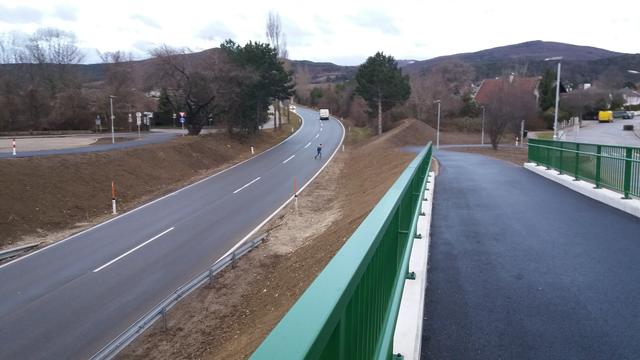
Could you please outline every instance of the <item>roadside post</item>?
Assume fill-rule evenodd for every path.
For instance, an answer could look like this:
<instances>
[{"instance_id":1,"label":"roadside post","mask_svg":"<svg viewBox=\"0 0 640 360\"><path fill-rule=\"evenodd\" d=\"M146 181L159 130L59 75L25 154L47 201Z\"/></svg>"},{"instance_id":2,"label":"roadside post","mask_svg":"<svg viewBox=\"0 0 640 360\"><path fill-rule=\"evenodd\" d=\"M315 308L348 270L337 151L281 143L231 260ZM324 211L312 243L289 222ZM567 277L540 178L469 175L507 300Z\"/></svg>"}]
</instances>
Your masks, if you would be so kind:
<instances>
[{"instance_id":1,"label":"roadside post","mask_svg":"<svg viewBox=\"0 0 640 360\"><path fill-rule=\"evenodd\" d=\"M293 188L294 192L294 205L296 214L298 214L298 205L297 188L297 178L294 176Z\"/></svg>"},{"instance_id":2,"label":"roadside post","mask_svg":"<svg viewBox=\"0 0 640 360\"><path fill-rule=\"evenodd\" d=\"M520 136L520 140L521 146L524 146L524 134L525 120L522 120L521 123Z\"/></svg>"},{"instance_id":3,"label":"roadside post","mask_svg":"<svg viewBox=\"0 0 640 360\"><path fill-rule=\"evenodd\" d=\"M136 119L138 130L139 140L141 137L140 131L141 121L141 115L143 115L139 112L136 112Z\"/></svg>"},{"instance_id":4,"label":"roadside post","mask_svg":"<svg viewBox=\"0 0 640 360\"><path fill-rule=\"evenodd\" d=\"M129 132L131 132L132 122L132 114L130 113L129 112L128 116Z\"/></svg>"},{"instance_id":5,"label":"roadside post","mask_svg":"<svg viewBox=\"0 0 640 360\"><path fill-rule=\"evenodd\" d=\"M174 113L172 114L173 124L174 129L176 126L176 113Z\"/></svg>"},{"instance_id":6,"label":"roadside post","mask_svg":"<svg viewBox=\"0 0 640 360\"><path fill-rule=\"evenodd\" d=\"M254 155L254 148L255 147L251 146L251 154Z\"/></svg>"},{"instance_id":7,"label":"roadside post","mask_svg":"<svg viewBox=\"0 0 640 360\"><path fill-rule=\"evenodd\" d=\"M180 114L180 119L181 125L183 132L183 134L182 134L184 137L184 130L185 118L186 114L187 113L183 112L178 113Z\"/></svg>"},{"instance_id":8,"label":"roadside post","mask_svg":"<svg viewBox=\"0 0 640 360\"><path fill-rule=\"evenodd\" d=\"M112 180L112 210L114 215L117 214L116 199L116 192L115 181Z\"/></svg>"},{"instance_id":9,"label":"roadside post","mask_svg":"<svg viewBox=\"0 0 640 360\"><path fill-rule=\"evenodd\" d=\"M12 152L13 156L16 156L17 155L16 150L16 142L15 137L12 142Z\"/></svg>"}]
</instances>

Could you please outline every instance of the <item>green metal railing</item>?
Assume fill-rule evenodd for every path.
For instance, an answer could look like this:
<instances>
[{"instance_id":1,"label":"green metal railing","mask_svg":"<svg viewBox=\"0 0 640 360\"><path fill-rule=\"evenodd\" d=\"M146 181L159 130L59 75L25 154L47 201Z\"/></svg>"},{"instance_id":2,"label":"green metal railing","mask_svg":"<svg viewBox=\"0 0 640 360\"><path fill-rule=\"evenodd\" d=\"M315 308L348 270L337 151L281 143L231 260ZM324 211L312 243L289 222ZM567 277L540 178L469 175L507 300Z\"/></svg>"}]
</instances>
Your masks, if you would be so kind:
<instances>
[{"instance_id":1,"label":"green metal railing","mask_svg":"<svg viewBox=\"0 0 640 360\"><path fill-rule=\"evenodd\" d=\"M594 183L597 188L605 187L624 194L624 198L628 199L632 196L640 197L640 148L615 146L581 143L536 139L529 139L528 155L529 161L556 170L560 173L573 176L576 180L580 179Z\"/></svg>"},{"instance_id":2,"label":"green metal railing","mask_svg":"<svg viewBox=\"0 0 640 360\"><path fill-rule=\"evenodd\" d=\"M411 163L349 239L255 352L250 359L392 359L393 336L405 279L408 274L409 259L428 176L432 154L432 148L430 142Z\"/></svg>"}]
</instances>

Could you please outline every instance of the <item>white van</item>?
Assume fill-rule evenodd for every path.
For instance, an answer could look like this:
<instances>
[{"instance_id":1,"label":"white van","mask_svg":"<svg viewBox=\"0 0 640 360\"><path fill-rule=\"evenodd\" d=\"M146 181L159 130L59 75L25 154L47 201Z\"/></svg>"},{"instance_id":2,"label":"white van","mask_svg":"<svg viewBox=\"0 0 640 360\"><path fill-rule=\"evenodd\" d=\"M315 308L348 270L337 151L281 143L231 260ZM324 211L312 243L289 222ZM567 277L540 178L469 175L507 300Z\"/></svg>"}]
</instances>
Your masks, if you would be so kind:
<instances>
[{"instance_id":1,"label":"white van","mask_svg":"<svg viewBox=\"0 0 640 360\"><path fill-rule=\"evenodd\" d=\"M329 120L329 110L327 109L320 109L319 111L320 115L320 117L319 115L320 120Z\"/></svg>"}]
</instances>

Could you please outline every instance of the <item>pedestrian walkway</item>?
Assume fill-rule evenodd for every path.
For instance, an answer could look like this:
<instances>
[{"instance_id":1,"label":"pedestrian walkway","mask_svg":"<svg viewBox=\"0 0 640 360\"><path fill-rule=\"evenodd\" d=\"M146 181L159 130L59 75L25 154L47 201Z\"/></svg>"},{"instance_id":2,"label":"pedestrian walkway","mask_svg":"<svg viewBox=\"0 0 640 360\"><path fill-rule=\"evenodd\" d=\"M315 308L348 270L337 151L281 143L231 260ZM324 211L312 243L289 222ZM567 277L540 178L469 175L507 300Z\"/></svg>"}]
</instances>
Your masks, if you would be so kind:
<instances>
[{"instance_id":1,"label":"pedestrian walkway","mask_svg":"<svg viewBox=\"0 0 640 360\"><path fill-rule=\"evenodd\" d=\"M429 359L632 359L640 355L640 260L640 219L591 199L518 166L474 154L442 151L436 154L441 165L435 194L423 331L422 358Z\"/></svg>"}]
</instances>

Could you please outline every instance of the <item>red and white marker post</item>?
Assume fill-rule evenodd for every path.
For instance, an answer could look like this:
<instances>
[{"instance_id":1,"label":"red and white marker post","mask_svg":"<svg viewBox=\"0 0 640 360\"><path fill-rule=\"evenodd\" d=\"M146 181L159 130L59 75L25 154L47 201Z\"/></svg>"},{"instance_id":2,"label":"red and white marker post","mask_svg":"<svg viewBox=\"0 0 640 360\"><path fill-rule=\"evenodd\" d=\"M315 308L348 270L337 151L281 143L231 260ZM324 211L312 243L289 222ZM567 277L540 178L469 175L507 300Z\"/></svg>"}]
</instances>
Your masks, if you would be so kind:
<instances>
[{"instance_id":1,"label":"red and white marker post","mask_svg":"<svg viewBox=\"0 0 640 360\"><path fill-rule=\"evenodd\" d=\"M16 156L17 155L16 150L16 141L14 137L12 144L12 152L13 156Z\"/></svg>"},{"instance_id":2,"label":"red and white marker post","mask_svg":"<svg viewBox=\"0 0 640 360\"><path fill-rule=\"evenodd\" d=\"M117 215L116 197L116 192L115 181L112 180L112 208L114 216L116 213Z\"/></svg>"}]
</instances>

